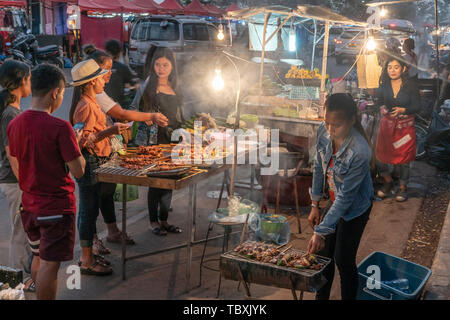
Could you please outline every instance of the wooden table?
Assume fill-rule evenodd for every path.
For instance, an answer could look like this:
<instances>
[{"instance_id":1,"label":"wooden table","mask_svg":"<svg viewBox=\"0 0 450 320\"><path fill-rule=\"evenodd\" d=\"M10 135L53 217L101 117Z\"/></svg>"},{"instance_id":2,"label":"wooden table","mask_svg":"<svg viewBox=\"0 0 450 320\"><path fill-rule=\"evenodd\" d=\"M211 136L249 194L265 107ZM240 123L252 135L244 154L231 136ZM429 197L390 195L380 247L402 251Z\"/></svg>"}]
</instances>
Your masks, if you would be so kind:
<instances>
[{"instance_id":1,"label":"wooden table","mask_svg":"<svg viewBox=\"0 0 450 320\"><path fill-rule=\"evenodd\" d=\"M190 280L192 256L192 245L204 242L205 239L199 240L195 240L196 222L195 223L196 209L196 201L197 183L215 175L224 172L230 168L230 165L223 165L207 169L194 169L187 174L177 179L173 178L150 177L144 176L130 176L117 174L97 173L97 178L99 182L105 182L123 184L122 213L122 231L124 236L122 238L122 279L126 280L126 261L136 259L168 251L185 247L187 248L186 287L187 292L190 288ZM188 219L187 242L179 245L143 254L126 257L126 243L125 239L126 229L126 222L127 212L126 205L127 185L134 185L173 190L177 190L189 187L189 193L188 198L189 204Z\"/></svg>"}]
</instances>

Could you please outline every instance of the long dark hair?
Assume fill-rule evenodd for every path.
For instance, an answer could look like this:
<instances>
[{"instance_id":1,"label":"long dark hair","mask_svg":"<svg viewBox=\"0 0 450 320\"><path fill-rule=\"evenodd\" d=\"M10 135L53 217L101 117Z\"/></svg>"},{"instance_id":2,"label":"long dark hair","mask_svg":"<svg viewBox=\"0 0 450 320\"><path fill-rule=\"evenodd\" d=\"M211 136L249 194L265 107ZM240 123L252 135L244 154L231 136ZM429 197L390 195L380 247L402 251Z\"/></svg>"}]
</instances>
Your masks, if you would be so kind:
<instances>
[{"instance_id":1,"label":"long dark hair","mask_svg":"<svg viewBox=\"0 0 450 320\"><path fill-rule=\"evenodd\" d=\"M370 148L371 148L371 144L369 139L366 134L364 129L361 124L361 119L358 113L357 105L351 95L347 93L336 93L329 96L328 97L325 102L325 110L328 112L338 112L343 119L349 121L355 120L353 127L364 137ZM374 168L375 164L374 152L372 152L371 167Z\"/></svg>"},{"instance_id":2,"label":"long dark hair","mask_svg":"<svg viewBox=\"0 0 450 320\"><path fill-rule=\"evenodd\" d=\"M175 56L172 50L168 48L164 47L157 47L154 52L150 68L149 69L149 80L148 84L144 90L143 99L143 105L141 109L145 112L154 111L156 107L156 91L158 84L158 77L155 71L155 64L157 60L164 57L170 61L172 65L172 71L169 77L169 83L173 90L177 96L181 97L181 92L178 85L178 75L176 63Z\"/></svg>"},{"instance_id":3,"label":"long dark hair","mask_svg":"<svg viewBox=\"0 0 450 320\"><path fill-rule=\"evenodd\" d=\"M403 84L407 81L409 80L409 75L406 68L406 70L404 70L405 66L407 69L407 65L405 61L401 58L394 55L393 56L389 56L385 62L382 73L380 77L380 82L381 84L385 84L390 83L390 78L387 70L388 68L388 64L393 61L397 61L401 66L402 70L402 74L401 76Z\"/></svg>"},{"instance_id":4,"label":"long dark hair","mask_svg":"<svg viewBox=\"0 0 450 320\"><path fill-rule=\"evenodd\" d=\"M80 101L86 86L89 82L88 83L78 86L74 87L71 106L69 113L69 120L72 125L74 125L73 118L76 108L79 102Z\"/></svg>"},{"instance_id":5,"label":"long dark hair","mask_svg":"<svg viewBox=\"0 0 450 320\"><path fill-rule=\"evenodd\" d=\"M147 52L144 65L144 78L146 78L150 75L153 57L155 52L158 47L154 45L150 45L150 46Z\"/></svg>"},{"instance_id":6,"label":"long dark hair","mask_svg":"<svg viewBox=\"0 0 450 320\"><path fill-rule=\"evenodd\" d=\"M5 108L12 103L16 101L16 96L10 92L18 88L22 85L23 79L30 75L30 68L24 63L17 61L13 60L9 60L1 65L0 70L0 85L4 88L0 93L0 116L2 115Z\"/></svg>"}]
</instances>

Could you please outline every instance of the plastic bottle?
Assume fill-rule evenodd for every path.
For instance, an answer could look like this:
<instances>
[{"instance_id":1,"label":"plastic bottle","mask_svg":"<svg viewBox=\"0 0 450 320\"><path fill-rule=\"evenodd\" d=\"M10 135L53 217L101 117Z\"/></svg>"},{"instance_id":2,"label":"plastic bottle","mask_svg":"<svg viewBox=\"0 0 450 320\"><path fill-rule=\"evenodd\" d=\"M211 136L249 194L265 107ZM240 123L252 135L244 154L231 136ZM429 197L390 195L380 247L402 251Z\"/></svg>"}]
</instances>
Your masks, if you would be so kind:
<instances>
[{"instance_id":1,"label":"plastic bottle","mask_svg":"<svg viewBox=\"0 0 450 320\"><path fill-rule=\"evenodd\" d=\"M402 279L397 279L390 281L382 281L383 284L390 287L404 292L405 293L409 293L409 280L404 278L400 278Z\"/></svg>"},{"instance_id":2,"label":"plastic bottle","mask_svg":"<svg viewBox=\"0 0 450 320\"><path fill-rule=\"evenodd\" d=\"M158 126L156 124L152 124L150 127L149 132L149 143L150 145L154 145L158 144L157 140L158 130Z\"/></svg>"}]
</instances>

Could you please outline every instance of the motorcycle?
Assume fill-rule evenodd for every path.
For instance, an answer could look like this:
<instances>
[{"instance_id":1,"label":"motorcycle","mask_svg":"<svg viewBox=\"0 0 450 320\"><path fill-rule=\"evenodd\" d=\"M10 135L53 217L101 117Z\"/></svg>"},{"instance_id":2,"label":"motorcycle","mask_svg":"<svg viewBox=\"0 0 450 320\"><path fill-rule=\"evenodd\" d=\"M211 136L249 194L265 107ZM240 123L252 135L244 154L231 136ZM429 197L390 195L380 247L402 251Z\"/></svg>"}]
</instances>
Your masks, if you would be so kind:
<instances>
[{"instance_id":1,"label":"motorcycle","mask_svg":"<svg viewBox=\"0 0 450 320\"><path fill-rule=\"evenodd\" d=\"M12 47L10 50L11 57L16 60L22 61L32 67L41 63L46 62L53 64L62 69L64 66L61 53L59 47L56 45L50 45L43 47L39 47L38 43L34 35L29 33L27 34L20 33L15 39L12 43Z\"/></svg>"}]
</instances>

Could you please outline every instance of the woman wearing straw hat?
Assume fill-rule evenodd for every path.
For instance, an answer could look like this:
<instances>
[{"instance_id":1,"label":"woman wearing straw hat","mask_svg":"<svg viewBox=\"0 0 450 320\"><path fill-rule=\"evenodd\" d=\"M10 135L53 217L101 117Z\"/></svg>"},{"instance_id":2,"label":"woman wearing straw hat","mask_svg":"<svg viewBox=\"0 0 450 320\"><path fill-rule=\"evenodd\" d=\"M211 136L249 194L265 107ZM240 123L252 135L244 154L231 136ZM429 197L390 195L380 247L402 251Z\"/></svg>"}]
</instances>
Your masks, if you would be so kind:
<instances>
[{"instance_id":1,"label":"woman wearing straw hat","mask_svg":"<svg viewBox=\"0 0 450 320\"><path fill-rule=\"evenodd\" d=\"M92 249L96 220L99 213L99 206L100 192L102 183L96 181L94 170L111 155L111 142L108 137L115 134L120 134L128 129L125 124L116 124L110 127L106 127L106 116L102 111L95 96L103 91L105 83L103 77L108 71L101 68L92 58L74 66L71 72L73 80L71 84L75 87L69 117L72 124L82 127L82 137L80 143L82 153L86 160L86 167L84 176L77 180L79 188L79 213L77 222L82 250L82 255L80 261L81 273L89 275L107 275L113 273L109 262L101 256L94 255Z\"/></svg>"}]
</instances>

